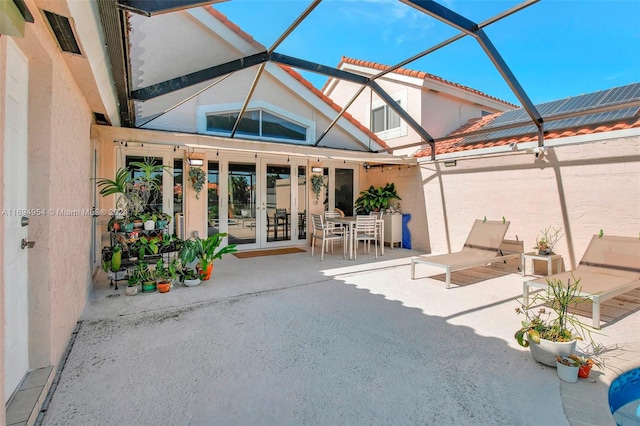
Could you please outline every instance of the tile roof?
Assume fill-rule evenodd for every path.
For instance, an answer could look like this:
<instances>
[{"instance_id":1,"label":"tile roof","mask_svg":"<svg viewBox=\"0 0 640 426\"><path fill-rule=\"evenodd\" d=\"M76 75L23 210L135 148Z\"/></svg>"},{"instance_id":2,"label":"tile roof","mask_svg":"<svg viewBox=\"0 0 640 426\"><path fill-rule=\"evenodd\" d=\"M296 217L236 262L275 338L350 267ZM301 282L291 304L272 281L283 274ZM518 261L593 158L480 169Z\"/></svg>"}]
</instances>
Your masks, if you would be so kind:
<instances>
[{"instance_id":1,"label":"tile roof","mask_svg":"<svg viewBox=\"0 0 640 426\"><path fill-rule=\"evenodd\" d=\"M286 65L277 64L290 75L306 87L324 102L328 104L333 109L339 112L343 109L303 77L303 76ZM213 16L238 35L261 49L266 48L256 41L252 36L245 32L238 26L232 22L223 14L210 6L204 8ZM346 111L342 116L353 124L384 149L390 148L385 142L373 133Z\"/></svg>"},{"instance_id":2,"label":"tile roof","mask_svg":"<svg viewBox=\"0 0 640 426\"><path fill-rule=\"evenodd\" d=\"M457 152L507 145L512 143L531 142L537 141L537 134L532 133L494 140L489 140L470 144L458 145L464 138L465 134L479 130L490 123L504 113L500 112L484 117L471 119L464 125L449 135L451 136L460 135L460 137L436 142L436 155ZM580 126L570 129L553 130L545 133L545 140L550 140L574 136L584 135L619 130L635 128L640 128L640 117L635 117L631 119L624 119L612 122ZM413 157L430 157L432 148L428 147L417 152Z\"/></svg>"},{"instance_id":3,"label":"tile roof","mask_svg":"<svg viewBox=\"0 0 640 426\"><path fill-rule=\"evenodd\" d=\"M398 68L392 72L399 74L417 78L424 80L426 79L435 81L446 84L453 87L499 102L514 108L518 108L520 106L486 94L478 90L456 83L444 79L440 77L426 72L402 68ZM344 63L353 65L366 67L382 71L389 69L390 66L374 62L355 59L342 56L341 60L337 67L340 68ZM328 84L330 79L325 84L322 90L324 91Z\"/></svg>"}]
</instances>

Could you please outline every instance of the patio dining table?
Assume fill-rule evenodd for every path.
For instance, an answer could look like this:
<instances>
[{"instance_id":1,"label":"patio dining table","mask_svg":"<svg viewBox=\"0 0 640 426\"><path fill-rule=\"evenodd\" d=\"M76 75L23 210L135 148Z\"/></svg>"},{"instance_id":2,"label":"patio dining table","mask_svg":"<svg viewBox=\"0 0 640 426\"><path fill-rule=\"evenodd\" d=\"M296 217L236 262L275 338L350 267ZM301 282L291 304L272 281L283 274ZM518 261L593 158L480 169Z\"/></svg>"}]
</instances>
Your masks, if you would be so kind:
<instances>
[{"instance_id":1,"label":"patio dining table","mask_svg":"<svg viewBox=\"0 0 640 426\"><path fill-rule=\"evenodd\" d=\"M356 216L346 216L344 217L332 217L326 218L326 222L339 224L346 227L349 247L349 261L354 259L355 242L356 232L355 234L356 220ZM376 219L376 229L379 236L381 251L381 255L384 255L384 221L381 219Z\"/></svg>"}]
</instances>

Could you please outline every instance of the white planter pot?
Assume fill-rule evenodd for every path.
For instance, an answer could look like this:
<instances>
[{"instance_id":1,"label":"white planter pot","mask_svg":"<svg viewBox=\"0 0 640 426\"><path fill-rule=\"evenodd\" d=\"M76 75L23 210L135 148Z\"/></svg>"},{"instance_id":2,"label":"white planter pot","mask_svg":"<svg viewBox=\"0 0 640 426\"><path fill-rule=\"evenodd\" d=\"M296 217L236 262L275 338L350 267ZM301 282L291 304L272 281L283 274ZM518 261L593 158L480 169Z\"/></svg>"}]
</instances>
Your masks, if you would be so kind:
<instances>
[{"instance_id":1,"label":"white planter pot","mask_svg":"<svg viewBox=\"0 0 640 426\"><path fill-rule=\"evenodd\" d=\"M557 373L559 378L565 381L573 383L577 382L578 374L579 367L569 366L563 364L557 361L556 360Z\"/></svg>"},{"instance_id":2,"label":"white planter pot","mask_svg":"<svg viewBox=\"0 0 640 426\"><path fill-rule=\"evenodd\" d=\"M568 342L555 342L544 339L540 339L540 343L535 343L529 339L529 346L531 354L535 361L552 367L556 367L556 362L555 355L564 356L568 356L575 352L576 340Z\"/></svg>"},{"instance_id":3,"label":"white planter pot","mask_svg":"<svg viewBox=\"0 0 640 426\"><path fill-rule=\"evenodd\" d=\"M194 287L200 284L200 279L190 280L186 280L185 278L184 282L184 286L190 287Z\"/></svg>"},{"instance_id":4,"label":"white planter pot","mask_svg":"<svg viewBox=\"0 0 640 426\"><path fill-rule=\"evenodd\" d=\"M129 296L133 296L137 294L138 292L138 286L127 286L125 290L125 294Z\"/></svg>"},{"instance_id":5,"label":"white planter pot","mask_svg":"<svg viewBox=\"0 0 640 426\"><path fill-rule=\"evenodd\" d=\"M144 222L144 229L147 230L154 230L155 228L155 223L153 220L149 220Z\"/></svg>"}]
</instances>

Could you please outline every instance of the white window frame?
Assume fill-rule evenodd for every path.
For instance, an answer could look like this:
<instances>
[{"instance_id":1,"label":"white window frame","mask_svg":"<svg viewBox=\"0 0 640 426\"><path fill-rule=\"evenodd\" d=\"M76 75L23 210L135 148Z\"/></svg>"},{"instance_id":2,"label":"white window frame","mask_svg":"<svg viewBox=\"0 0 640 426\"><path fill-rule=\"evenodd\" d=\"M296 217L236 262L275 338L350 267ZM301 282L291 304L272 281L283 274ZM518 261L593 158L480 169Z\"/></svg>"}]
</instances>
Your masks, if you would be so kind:
<instances>
[{"instance_id":1,"label":"white window frame","mask_svg":"<svg viewBox=\"0 0 640 426\"><path fill-rule=\"evenodd\" d=\"M405 121L400 117L400 126L374 133L384 140L407 136L408 132L408 127ZM387 114L390 108L382 99L376 99L371 102L366 104L366 110L365 114L367 127L373 132L372 123L372 114L373 110L385 106L385 127L387 120ZM407 90L403 90L389 95L404 109L408 112L408 94Z\"/></svg>"},{"instance_id":2,"label":"white window frame","mask_svg":"<svg viewBox=\"0 0 640 426\"><path fill-rule=\"evenodd\" d=\"M292 113L279 107L263 101L255 101L248 104L247 111L262 110L279 117L306 128L306 136L305 140L295 140L270 137L265 137L243 134L241 138L282 143L311 145L315 142L314 138L315 134L315 122ZM207 130L207 115L214 113L228 113L239 112L244 104L240 103L225 103L227 104L209 105L201 105L197 107L196 114L197 133L216 136L228 137L229 133L218 132L214 132Z\"/></svg>"}]
</instances>

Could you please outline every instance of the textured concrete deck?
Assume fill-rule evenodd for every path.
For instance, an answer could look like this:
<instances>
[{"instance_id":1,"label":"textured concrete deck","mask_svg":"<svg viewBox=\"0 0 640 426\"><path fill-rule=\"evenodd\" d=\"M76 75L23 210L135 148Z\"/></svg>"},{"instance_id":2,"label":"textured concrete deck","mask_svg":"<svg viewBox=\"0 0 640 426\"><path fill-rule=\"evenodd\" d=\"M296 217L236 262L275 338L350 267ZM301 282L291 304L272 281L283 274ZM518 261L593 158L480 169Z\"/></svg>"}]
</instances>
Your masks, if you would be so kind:
<instances>
[{"instance_id":1,"label":"textured concrete deck","mask_svg":"<svg viewBox=\"0 0 640 426\"><path fill-rule=\"evenodd\" d=\"M437 270L421 265L418 276L431 277L411 280L409 260L416 252L402 249L388 250L377 262L372 255L360 255L356 261L343 260L341 254L327 255L323 262L307 253L242 259L229 256L216 263L212 279L195 288L174 288L170 292L124 296L124 287L114 292L101 279L85 312L76 339L43 420L45 425L242 424L484 424L501 425L524 424L615 424L607 406L607 386L616 375L638 362L640 312L634 304L608 320L598 341L610 346L618 344L618 352L610 354L605 371L593 371L590 379L571 384L559 381L554 369L533 362L528 350L518 346L513 337L521 319L513 312L523 287L521 274L486 267L453 276L453 288L446 290Z\"/></svg>"}]
</instances>

